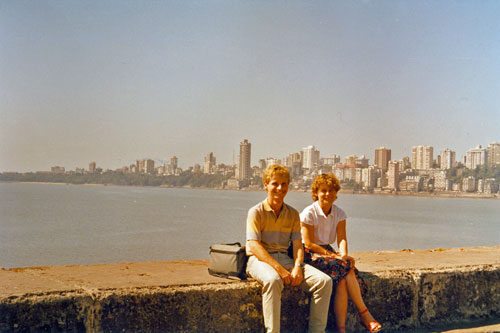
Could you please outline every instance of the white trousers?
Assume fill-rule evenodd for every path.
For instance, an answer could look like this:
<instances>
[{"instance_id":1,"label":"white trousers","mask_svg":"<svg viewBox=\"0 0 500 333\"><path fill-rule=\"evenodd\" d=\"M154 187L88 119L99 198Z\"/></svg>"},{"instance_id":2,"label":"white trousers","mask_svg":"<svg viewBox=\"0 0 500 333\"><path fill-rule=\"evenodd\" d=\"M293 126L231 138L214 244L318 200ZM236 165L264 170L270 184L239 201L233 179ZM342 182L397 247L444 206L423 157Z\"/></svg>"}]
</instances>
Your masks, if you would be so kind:
<instances>
[{"instance_id":1,"label":"white trousers","mask_svg":"<svg viewBox=\"0 0 500 333\"><path fill-rule=\"evenodd\" d=\"M284 285L282 280L276 270L268 264L260 261L254 256L250 256L247 265L247 274L254 278L263 285L262 290L264 323L267 332L280 332L281 295ZM330 300L332 289L332 281L330 277L316 268L306 264L304 268L304 278L301 285L303 290L312 294L310 309L309 332L324 332L326 327ZM281 264L285 268L290 271L294 265L294 261L285 253L272 253L271 256Z\"/></svg>"}]
</instances>

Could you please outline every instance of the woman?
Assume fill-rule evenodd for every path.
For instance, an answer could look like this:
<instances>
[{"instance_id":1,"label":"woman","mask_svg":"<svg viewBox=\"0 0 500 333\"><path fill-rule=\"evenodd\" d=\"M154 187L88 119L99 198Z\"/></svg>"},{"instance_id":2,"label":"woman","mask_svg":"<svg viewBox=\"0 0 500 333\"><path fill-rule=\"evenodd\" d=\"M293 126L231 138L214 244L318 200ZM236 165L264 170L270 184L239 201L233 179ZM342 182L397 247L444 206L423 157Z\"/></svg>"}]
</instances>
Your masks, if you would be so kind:
<instances>
[{"instance_id":1,"label":"woman","mask_svg":"<svg viewBox=\"0 0 500 333\"><path fill-rule=\"evenodd\" d=\"M332 174L321 174L316 177L312 185L312 196L314 203L304 209L300 215L302 237L307 255L306 262L331 276L334 283L335 294L334 299L334 312L338 331L345 332L345 326L348 302L348 295L359 311L362 323L371 332L378 332L383 328L373 317L368 310L362 298L362 289L366 289L364 283L358 275L358 270L354 267L355 259L349 256L346 235L346 215L340 208L333 204L337 197L337 193L340 189L339 180ZM333 243L337 238L338 254L329 244Z\"/></svg>"}]
</instances>

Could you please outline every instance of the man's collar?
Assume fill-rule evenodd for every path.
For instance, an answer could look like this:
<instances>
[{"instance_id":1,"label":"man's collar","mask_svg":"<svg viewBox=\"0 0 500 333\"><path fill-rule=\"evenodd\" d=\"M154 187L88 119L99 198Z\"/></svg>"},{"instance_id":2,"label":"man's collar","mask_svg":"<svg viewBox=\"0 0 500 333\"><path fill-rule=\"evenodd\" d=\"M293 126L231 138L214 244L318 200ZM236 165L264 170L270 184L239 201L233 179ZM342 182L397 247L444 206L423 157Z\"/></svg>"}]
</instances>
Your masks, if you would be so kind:
<instances>
[{"instance_id":1,"label":"man's collar","mask_svg":"<svg viewBox=\"0 0 500 333\"><path fill-rule=\"evenodd\" d=\"M275 212L274 211L270 205L267 200L267 198L262 202L264 210L267 211L271 211ZM286 205L287 204L283 203L281 208L280 211L280 212L286 209Z\"/></svg>"}]
</instances>

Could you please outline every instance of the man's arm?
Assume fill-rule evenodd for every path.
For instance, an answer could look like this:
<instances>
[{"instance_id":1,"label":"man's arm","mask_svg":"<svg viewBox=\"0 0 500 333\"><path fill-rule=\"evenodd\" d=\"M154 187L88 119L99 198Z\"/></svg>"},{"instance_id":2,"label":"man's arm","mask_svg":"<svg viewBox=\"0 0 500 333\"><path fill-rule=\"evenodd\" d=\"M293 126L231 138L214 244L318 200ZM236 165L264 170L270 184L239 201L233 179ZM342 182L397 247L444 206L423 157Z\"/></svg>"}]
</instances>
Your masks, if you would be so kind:
<instances>
[{"instance_id":1,"label":"man's arm","mask_svg":"<svg viewBox=\"0 0 500 333\"><path fill-rule=\"evenodd\" d=\"M272 257L270 255L266 249L264 248L259 240L247 240L246 245L254 256L255 255L257 259L268 264L275 269L283 281L284 285L288 285L292 283L292 275L280 264ZM294 249L295 252L295 246Z\"/></svg>"},{"instance_id":2,"label":"man's arm","mask_svg":"<svg viewBox=\"0 0 500 333\"><path fill-rule=\"evenodd\" d=\"M292 244L293 244L294 262L294 266L291 273L292 279L291 285L294 286L299 286L303 279L303 270L301 266L299 265L303 264L304 257L304 252L302 244L302 242L299 238L299 240L294 240Z\"/></svg>"}]
</instances>

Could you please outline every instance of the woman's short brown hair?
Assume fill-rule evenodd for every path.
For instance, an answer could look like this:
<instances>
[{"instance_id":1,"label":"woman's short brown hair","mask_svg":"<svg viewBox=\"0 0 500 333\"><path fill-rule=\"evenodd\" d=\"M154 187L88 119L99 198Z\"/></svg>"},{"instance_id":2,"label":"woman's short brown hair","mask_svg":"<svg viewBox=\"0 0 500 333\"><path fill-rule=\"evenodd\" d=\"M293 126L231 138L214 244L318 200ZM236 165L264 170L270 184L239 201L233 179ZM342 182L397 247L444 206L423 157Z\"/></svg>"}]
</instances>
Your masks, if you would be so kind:
<instances>
[{"instance_id":1,"label":"woman's short brown hair","mask_svg":"<svg viewBox=\"0 0 500 333\"><path fill-rule=\"evenodd\" d=\"M262 179L264 184L269 184L270 180L276 175L278 175L282 176L286 178L290 181L290 175L289 170L285 167L281 165L274 164L267 167L264 172L263 175Z\"/></svg>"},{"instance_id":2,"label":"woman's short brown hair","mask_svg":"<svg viewBox=\"0 0 500 333\"><path fill-rule=\"evenodd\" d=\"M318 199L317 193L321 185L325 184L330 187L331 190L335 190L335 192L339 192L341 188L339 181L335 175L331 174L320 174L315 178L311 187L312 197L313 201L317 201Z\"/></svg>"}]
</instances>

